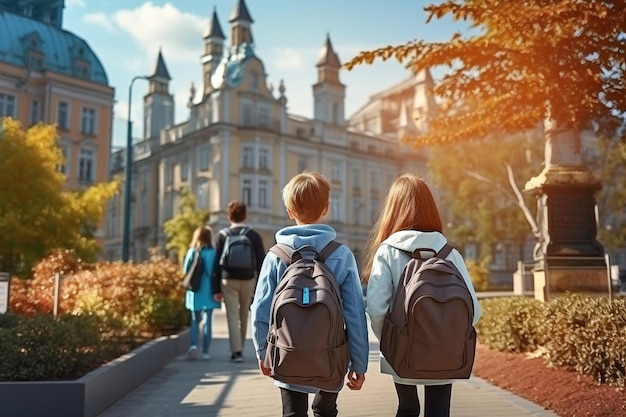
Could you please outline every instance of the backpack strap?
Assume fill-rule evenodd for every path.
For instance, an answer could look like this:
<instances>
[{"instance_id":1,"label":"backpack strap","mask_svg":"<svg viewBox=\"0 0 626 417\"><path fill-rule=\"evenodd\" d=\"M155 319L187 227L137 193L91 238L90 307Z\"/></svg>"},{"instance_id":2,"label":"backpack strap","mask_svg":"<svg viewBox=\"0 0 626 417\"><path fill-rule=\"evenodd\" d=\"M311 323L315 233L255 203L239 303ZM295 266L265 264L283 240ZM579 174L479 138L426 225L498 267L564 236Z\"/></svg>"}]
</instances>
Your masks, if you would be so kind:
<instances>
[{"instance_id":1,"label":"backpack strap","mask_svg":"<svg viewBox=\"0 0 626 417\"><path fill-rule=\"evenodd\" d=\"M445 259L449 256L453 249L453 247L447 243L443 246L443 248L438 252L437 252L435 256L441 259Z\"/></svg>"},{"instance_id":2,"label":"backpack strap","mask_svg":"<svg viewBox=\"0 0 626 417\"><path fill-rule=\"evenodd\" d=\"M249 229L247 226L244 226L239 233L239 235L246 235Z\"/></svg>"},{"instance_id":3,"label":"backpack strap","mask_svg":"<svg viewBox=\"0 0 626 417\"><path fill-rule=\"evenodd\" d=\"M333 240L327 244L319 253L317 259L322 262L326 262L324 261L337 249L342 245L338 242Z\"/></svg>"},{"instance_id":4,"label":"backpack strap","mask_svg":"<svg viewBox=\"0 0 626 417\"><path fill-rule=\"evenodd\" d=\"M232 231L230 227L228 227L220 230L220 234L221 233L226 236L232 236Z\"/></svg>"},{"instance_id":5,"label":"backpack strap","mask_svg":"<svg viewBox=\"0 0 626 417\"><path fill-rule=\"evenodd\" d=\"M292 263L292 257L295 251L294 249L287 245L281 243L277 243L268 250L275 254L288 266Z\"/></svg>"},{"instance_id":6,"label":"backpack strap","mask_svg":"<svg viewBox=\"0 0 626 417\"><path fill-rule=\"evenodd\" d=\"M277 243L268 250L275 254L288 266L295 260L300 259L306 254L315 253L318 260L324 262L335 250L342 245L338 242L333 240L326 245L319 253L311 246L304 246L296 250L285 244Z\"/></svg>"}]
</instances>

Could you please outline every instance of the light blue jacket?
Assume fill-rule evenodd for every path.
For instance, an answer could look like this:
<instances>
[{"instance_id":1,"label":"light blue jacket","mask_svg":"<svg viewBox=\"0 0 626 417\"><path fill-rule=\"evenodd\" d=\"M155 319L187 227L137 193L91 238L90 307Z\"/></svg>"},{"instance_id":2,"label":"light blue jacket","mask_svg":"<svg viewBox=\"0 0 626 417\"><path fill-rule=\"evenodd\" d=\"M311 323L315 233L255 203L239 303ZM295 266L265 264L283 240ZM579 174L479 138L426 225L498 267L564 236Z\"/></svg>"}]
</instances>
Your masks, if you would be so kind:
<instances>
[{"instance_id":1,"label":"light blue jacket","mask_svg":"<svg viewBox=\"0 0 626 417\"><path fill-rule=\"evenodd\" d=\"M346 246L342 246L326 259L325 263L332 271L339 285L343 304L343 312L346 324L351 354L350 370L363 375L367 370L369 350L367 324L361 286L356 262L353 254ZM266 350L266 339L269 331L270 311L274 291L286 268L285 264L272 252L268 252L262 266L251 310L252 336L258 360L264 359ZM313 246L319 251L336 238L336 232L332 227L322 224L313 224L287 227L278 231L275 236L276 242L286 244L293 248L297 248L308 245ZM312 387L290 385L275 381L275 385L296 391L313 393L319 390Z\"/></svg>"},{"instance_id":2,"label":"light blue jacket","mask_svg":"<svg viewBox=\"0 0 626 417\"><path fill-rule=\"evenodd\" d=\"M194 293L192 290L186 290L185 307L191 311L197 311L220 308L221 304L213 298L212 283L212 277L216 254L215 249L206 247L200 250L200 255L202 258L204 266L204 272L201 279L201 283L199 291ZM183 272L187 272L191 265L193 258L195 249L191 248L187 252L183 264Z\"/></svg>"},{"instance_id":3,"label":"light blue jacket","mask_svg":"<svg viewBox=\"0 0 626 417\"><path fill-rule=\"evenodd\" d=\"M447 242L446 238L439 232L422 232L411 230L395 232L382 243L376 251L367 287L366 310L370 318L372 330L380 341L384 319L390 307L391 300L399 283L402 270L410 258L404 251L412 252L418 248L425 248L440 251ZM468 271L461 254L454 248L448 257L461 273L472 295L474 310L473 324L477 323L481 315L481 309ZM428 385L437 385L453 382L448 380L417 380L398 377L381 353L380 362L381 372L392 375L395 382L407 385L423 384Z\"/></svg>"}]
</instances>

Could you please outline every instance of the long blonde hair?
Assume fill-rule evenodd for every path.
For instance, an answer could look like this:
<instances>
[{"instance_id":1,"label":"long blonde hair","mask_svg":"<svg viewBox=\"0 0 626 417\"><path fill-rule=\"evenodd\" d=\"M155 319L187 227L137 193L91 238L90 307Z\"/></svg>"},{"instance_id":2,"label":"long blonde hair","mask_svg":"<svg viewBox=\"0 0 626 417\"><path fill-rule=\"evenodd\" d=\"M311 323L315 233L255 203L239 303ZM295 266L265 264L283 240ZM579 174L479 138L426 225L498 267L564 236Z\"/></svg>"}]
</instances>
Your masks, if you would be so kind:
<instances>
[{"instance_id":1,"label":"long blonde hair","mask_svg":"<svg viewBox=\"0 0 626 417\"><path fill-rule=\"evenodd\" d=\"M211 227L206 225L204 225L195 229L190 245L191 248L197 249L201 249L205 247L212 248L213 246L213 233Z\"/></svg>"},{"instance_id":2,"label":"long blonde hair","mask_svg":"<svg viewBox=\"0 0 626 417\"><path fill-rule=\"evenodd\" d=\"M442 222L433 196L427 184L415 173L401 173L395 179L391 185L385 200L378 212L376 221L370 235L366 249L366 255L362 278L364 282L368 281L371 273L373 260L376 251L382 242L395 232L402 230L416 230L424 232L443 231Z\"/></svg>"}]
</instances>

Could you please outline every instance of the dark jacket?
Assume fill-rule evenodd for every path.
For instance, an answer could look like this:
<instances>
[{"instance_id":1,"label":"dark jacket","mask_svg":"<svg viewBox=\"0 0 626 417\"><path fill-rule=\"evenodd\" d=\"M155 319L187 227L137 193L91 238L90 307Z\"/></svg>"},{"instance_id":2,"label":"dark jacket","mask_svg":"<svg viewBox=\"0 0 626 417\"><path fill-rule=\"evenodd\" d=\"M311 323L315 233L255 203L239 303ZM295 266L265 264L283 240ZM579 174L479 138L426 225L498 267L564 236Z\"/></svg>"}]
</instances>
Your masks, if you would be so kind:
<instances>
[{"instance_id":1,"label":"dark jacket","mask_svg":"<svg viewBox=\"0 0 626 417\"><path fill-rule=\"evenodd\" d=\"M226 238L226 234L222 231L216 235L216 258L217 260L213 276L213 293L221 293L221 279L237 279L244 280L253 279L259 274L265 255L265 251L261 237L255 230L245 225L238 224L230 227L233 234L237 234L245 227L249 228L246 235L250 240L254 249L256 260L256 271L250 271L243 270L239 271L229 271L223 270L219 264L219 259L221 258Z\"/></svg>"}]
</instances>

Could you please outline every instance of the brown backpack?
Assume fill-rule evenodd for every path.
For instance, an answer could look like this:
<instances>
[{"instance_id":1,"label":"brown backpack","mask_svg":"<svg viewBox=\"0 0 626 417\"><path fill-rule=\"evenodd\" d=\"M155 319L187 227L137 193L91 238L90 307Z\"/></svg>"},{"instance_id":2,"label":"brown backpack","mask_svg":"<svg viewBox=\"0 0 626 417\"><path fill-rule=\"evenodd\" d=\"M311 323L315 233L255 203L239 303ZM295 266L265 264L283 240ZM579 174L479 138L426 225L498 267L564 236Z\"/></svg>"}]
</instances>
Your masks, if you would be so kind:
<instances>
[{"instance_id":1,"label":"brown backpack","mask_svg":"<svg viewBox=\"0 0 626 417\"><path fill-rule=\"evenodd\" d=\"M324 263L325 259L341 245L334 240L318 253L311 245L295 250L286 245L278 244L269 249L275 254L288 266L275 290L271 306L269 331L264 366L271 369L273 378L285 383L309 386L328 391L338 391L342 388L348 369L350 355L339 287L331 270Z\"/></svg>"},{"instance_id":2,"label":"brown backpack","mask_svg":"<svg viewBox=\"0 0 626 417\"><path fill-rule=\"evenodd\" d=\"M388 313L384 321L380 344L381 352L399 377L414 379L466 379L470 377L475 356L476 334L473 324L474 309L472 296L461 274L452 262L445 259L454 248L447 244L437 253L431 249L416 249L413 253L405 252L412 257L403 270ZM420 252L434 252L434 257L423 259Z\"/></svg>"}]
</instances>

